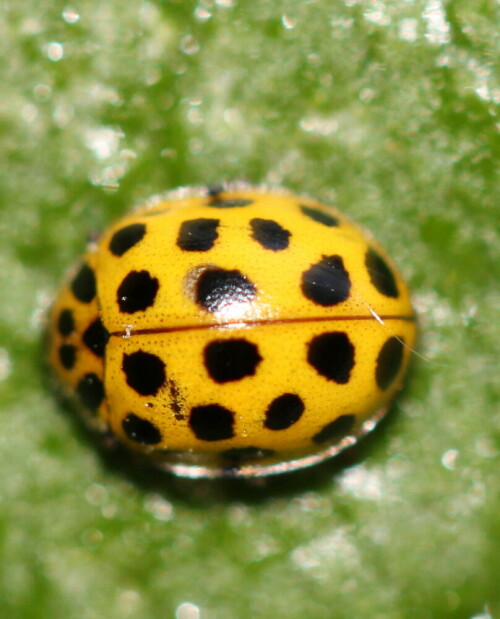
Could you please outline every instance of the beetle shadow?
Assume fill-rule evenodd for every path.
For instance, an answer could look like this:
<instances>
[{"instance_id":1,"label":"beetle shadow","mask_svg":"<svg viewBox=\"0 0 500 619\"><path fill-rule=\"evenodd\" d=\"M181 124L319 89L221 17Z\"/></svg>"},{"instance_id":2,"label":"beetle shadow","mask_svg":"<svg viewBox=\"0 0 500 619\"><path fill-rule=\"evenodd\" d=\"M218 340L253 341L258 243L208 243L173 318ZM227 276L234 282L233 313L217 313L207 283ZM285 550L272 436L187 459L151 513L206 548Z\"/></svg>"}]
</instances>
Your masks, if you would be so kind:
<instances>
[{"instance_id":1,"label":"beetle shadow","mask_svg":"<svg viewBox=\"0 0 500 619\"><path fill-rule=\"evenodd\" d=\"M106 472L132 483L144 492L157 494L170 502L181 503L190 508L203 510L216 504L242 503L249 505L265 504L268 500L291 499L307 492L321 492L328 488L343 471L360 464L378 451L390 435L390 428L398 414L398 408L395 404L388 413L371 433L361 438L357 443L331 458L311 467L264 477L238 478L192 479L178 476L154 466L143 456L135 454L119 443L114 442L111 447L106 439L96 441L95 433L87 427L72 405L67 403L63 406L71 418L71 422L80 439L96 450L102 465Z\"/></svg>"},{"instance_id":2,"label":"beetle shadow","mask_svg":"<svg viewBox=\"0 0 500 619\"><path fill-rule=\"evenodd\" d=\"M325 461L310 467L263 477L239 478L194 479L179 477L154 467L142 459L131 458L126 448L120 446L113 455L108 451L102 451L101 456L104 460L108 469L119 475L123 475L147 491L157 493L169 501L180 502L193 508L203 509L214 504L241 503L251 505L263 504L270 500L280 499L291 499L307 492L322 492L345 470L360 464L378 451L390 434L390 427L399 413L395 404L388 413L378 424L374 431L360 439L357 443Z\"/></svg>"}]
</instances>

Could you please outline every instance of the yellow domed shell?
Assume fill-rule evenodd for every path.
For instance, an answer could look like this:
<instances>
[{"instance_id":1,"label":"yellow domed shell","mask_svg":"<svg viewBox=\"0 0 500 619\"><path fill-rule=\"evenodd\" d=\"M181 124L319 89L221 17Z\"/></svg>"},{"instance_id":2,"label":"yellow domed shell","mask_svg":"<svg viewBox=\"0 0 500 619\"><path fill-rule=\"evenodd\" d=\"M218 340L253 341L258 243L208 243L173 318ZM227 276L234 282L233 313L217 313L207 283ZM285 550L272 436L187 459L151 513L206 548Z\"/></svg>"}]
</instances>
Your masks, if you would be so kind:
<instances>
[{"instance_id":1,"label":"yellow domed shell","mask_svg":"<svg viewBox=\"0 0 500 619\"><path fill-rule=\"evenodd\" d=\"M132 450L141 452L175 474L196 477L269 475L308 466L336 454L373 428L402 383L415 338L416 322L407 288L384 251L369 236L332 208L286 192L237 184L211 190L183 189L153 199L115 223L87 252L58 297L51 314L50 359L58 376L79 398L91 423L111 433Z\"/></svg>"}]
</instances>

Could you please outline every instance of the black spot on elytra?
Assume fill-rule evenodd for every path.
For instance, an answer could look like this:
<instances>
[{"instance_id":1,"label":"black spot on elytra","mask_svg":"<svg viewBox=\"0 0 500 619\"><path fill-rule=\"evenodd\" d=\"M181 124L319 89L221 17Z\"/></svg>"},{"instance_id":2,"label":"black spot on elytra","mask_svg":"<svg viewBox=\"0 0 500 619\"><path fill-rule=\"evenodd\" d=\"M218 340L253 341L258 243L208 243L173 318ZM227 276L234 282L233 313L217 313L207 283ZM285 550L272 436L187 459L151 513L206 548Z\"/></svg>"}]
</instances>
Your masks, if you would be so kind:
<instances>
[{"instance_id":1,"label":"black spot on elytra","mask_svg":"<svg viewBox=\"0 0 500 619\"><path fill-rule=\"evenodd\" d=\"M209 405L199 406L192 408L189 420L190 427L197 438L206 441L215 441L233 438L234 415L231 411L218 404L211 404Z\"/></svg>"},{"instance_id":2,"label":"black spot on elytra","mask_svg":"<svg viewBox=\"0 0 500 619\"><path fill-rule=\"evenodd\" d=\"M392 271L386 262L378 252L372 248L369 248L366 253L365 258L365 264L369 274L371 282L380 293L388 297L395 298L399 297L399 293L394 275Z\"/></svg>"},{"instance_id":3,"label":"black spot on elytra","mask_svg":"<svg viewBox=\"0 0 500 619\"><path fill-rule=\"evenodd\" d=\"M251 446L246 447L229 449L222 452L221 456L227 460L235 463L235 464L254 460L258 460L272 456L275 452L273 450L260 448Z\"/></svg>"},{"instance_id":4,"label":"black spot on elytra","mask_svg":"<svg viewBox=\"0 0 500 619\"><path fill-rule=\"evenodd\" d=\"M122 421L122 427L127 437L131 440L140 444L147 445L153 445L161 442L162 438L160 430L151 422L138 416L133 413L129 413Z\"/></svg>"},{"instance_id":5,"label":"black spot on elytra","mask_svg":"<svg viewBox=\"0 0 500 619\"><path fill-rule=\"evenodd\" d=\"M267 429L274 430L283 430L288 428L299 420L304 410L304 404L302 400L297 394L285 393L272 401L267 410L264 424Z\"/></svg>"},{"instance_id":6,"label":"black spot on elytra","mask_svg":"<svg viewBox=\"0 0 500 619\"><path fill-rule=\"evenodd\" d=\"M196 303L206 311L211 312L215 312L220 311L234 304L248 303L253 300L256 294L256 286L247 277L237 270L226 270L219 268L209 268L201 273L196 283L195 296Z\"/></svg>"},{"instance_id":7,"label":"black spot on elytra","mask_svg":"<svg viewBox=\"0 0 500 619\"><path fill-rule=\"evenodd\" d=\"M225 198L221 195L211 197L207 203L208 206L218 208L228 208L245 207L251 205L254 201L250 199L240 198Z\"/></svg>"},{"instance_id":8,"label":"black spot on elytra","mask_svg":"<svg viewBox=\"0 0 500 619\"><path fill-rule=\"evenodd\" d=\"M214 243L218 236L217 228L221 220L216 219L202 218L198 219L184 221L180 228L177 240L178 247L184 251L208 251L213 247Z\"/></svg>"},{"instance_id":9,"label":"black spot on elytra","mask_svg":"<svg viewBox=\"0 0 500 619\"><path fill-rule=\"evenodd\" d=\"M131 314L139 311L143 311L154 304L159 287L159 283L157 278L151 276L147 270L140 271L131 271L125 277L118 288L117 293L117 301L121 312Z\"/></svg>"},{"instance_id":10,"label":"black spot on elytra","mask_svg":"<svg viewBox=\"0 0 500 619\"><path fill-rule=\"evenodd\" d=\"M258 364L262 359L255 344L244 339L230 339L226 340L219 340L210 342L204 349L204 362L207 370L212 379L218 383L222 383L239 380L246 376L254 375Z\"/></svg>"},{"instance_id":11,"label":"black spot on elytra","mask_svg":"<svg viewBox=\"0 0 500 619\"><path fill-rule=\"evenodd\" d=\"M112 254L118 257L120 257L142 240L146 232L146 225L142 223L134 223L117 230L113 235L109 244L109 248Z\"/></svg>"},{"instance_id":12,"label":"black spot on elytra","mask_svg":"<svg viewBox=\"0 0 500 619\"><path fill-rule=\"evenodd\" d=\"M349 434L355 423L355 416L351 414L342 415L330 423L324 426L322 430L312 437L312 440L316 443L320 444L333 441L338 440Z\"/></svg>"},{"instance_id":13,"label":"black spot on elytra","mask_svg":"<svg viewBox=\"0 0 500 619\"><path fill-rule=\"evenodd\" d=\"M74 332L75 328L74 318L72 310L68 309L63 309L60 314L57 323L57 328L59 332L62 336L67 336Z\"/></svg>"},{"instance_id":14,"label":"black spot on elytra","mask_svg":"<svg viewBox=\"0 0 500 619\"><path fill-rule=\"evenodd\" d=\"M140 350L130 354L124 353L122 363L122 369L125 375L127 384L139 394L144 396L151 395L155 395L164 384L166 379L165 366L164 362L156 355Z\"/></svg>"},{"instance_id":15,"label":"black spot on elytra","mask_svg":"<svg viewBox=\"0 0 500 619\"><path fill-rule=\"evenodd\" d=\"M96 281L94 272L87 264L83 264L71 284L71 289L76 299L83 303L90 303L94 298L96 294Z\"/></svg>"},{"instance_id":16,"label":"black spot on elytra","mask_svg":"<svg viewBox=\"0 0 500 619\"><path fill-rule=\"evenodd\" d=\"M403 351L404 347L402 342L402 338L390 337L383 345L377 357L375 377L378 386L383 390L387 389L392 383L396 377L401 367L403 360Z\"/></svg>"},{"instance_id":17,"label":"black spot on elytra","mask_svg":"<svg viewBox=\"0 0 500 619\"><path fill-rule=\"evenodd\" d=\"M104 326L98 317L94 322L92 322L83 334L82 339L87 348L93 352L97 357L103 357L106 345L109 338L109 333Z\"/></svg>"},{"instance_id":18,"label":"black spot on elytra","mask_svg":"<svg viewBox=\"0 0 500 619\"><path fill-rule=\"evenodd\" d=\"M301 210L304 215L316 222L328 227L332 227L339 226L339 220L334 216L316 208L304 205L300 205Z\"/></svg>"},{"instance_id":19,"label":"black spot on elytra","mask_svg":"<svg viewBox=\"0 0 500 619\"><path fill-rule=\"evenodd\" d=\"M289 244L289 238L292 234L275 221L266 219L255 218L250 221L250 225L252 230L252 238L258 242L264 249L275 251L280 251L286 249Z\"/></svg>"},{"instance_id":20,"label":"black spot on elytra","mask_svg":"<svg viewBox=\"0 0 500 619\"><path fill-rule=\"evenodd\" d=\"M348 382L350 377L350 373L354 365L355 349L347 334L343 332L327 332L313 338L308 344L307 359L309 364L316 369L319 374L339 384L344 384Z\"/></svg>"},{"instance_id":21,"label":"black spot on elytra","mask_svg":"<svg viewBox=\"0 0 500 619\"><path fill-rule=\"evenodd\" d=\"M324 256L321 261L315 264L302 274L302 290L304 295L309 299L315 303L322 306L332 306L340 303L344 301L349 297L351 284L348 272L345 270L342 258L337 255L332 256Z\"/></svg>"},{"instance_id":22,"label":"black spot on elytra","mask_svg":"<svg viewBox=\"0 0 500 619\"><path fill-rule=\"evenodd\" d=\"M84 406L89 409L94 410L100 406L104 398L105 393L103 384L100 378L94 373L87 373L82 378L77 385L76 390Z\"/></svg>"},{"instance_id":23,"label":"black spot on elytra","mask_svg":"<svg viewBox=\"0 0 500 619\"><path fill-rule=\"evenodd\" d=\"M58 351L61 364L66 370L71 370L75 366L76 360L76 347L68 344L64 344L60 346Z\"/></svg>"}]
</instances>

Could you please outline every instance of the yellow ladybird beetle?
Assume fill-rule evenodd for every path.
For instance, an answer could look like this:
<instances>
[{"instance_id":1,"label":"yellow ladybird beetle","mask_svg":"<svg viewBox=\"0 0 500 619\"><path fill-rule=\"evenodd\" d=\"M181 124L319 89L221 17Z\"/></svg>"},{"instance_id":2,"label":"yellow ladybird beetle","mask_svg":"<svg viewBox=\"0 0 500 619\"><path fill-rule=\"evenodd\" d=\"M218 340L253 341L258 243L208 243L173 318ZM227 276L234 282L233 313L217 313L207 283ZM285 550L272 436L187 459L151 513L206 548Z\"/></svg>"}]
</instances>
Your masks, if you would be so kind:
<instances>
[{"instance_id":1,"label":"yellow ladybird beetle","mask_svg":"<svg viewBox=\"0 0 500 619\"><path fill-rule=\"evenodd\" d=\"M336 210L284 191L236 183L210 189L181 189L153 199L124 217L91 245L54 303L50 321L50 360L59 378L82 403L89 422L164 468L182 476L199 477L270 475L308 466L338 453L374 427L401 385L415 339L416 322L407 287L380 246Z\"/></svg>"}]
</instances>

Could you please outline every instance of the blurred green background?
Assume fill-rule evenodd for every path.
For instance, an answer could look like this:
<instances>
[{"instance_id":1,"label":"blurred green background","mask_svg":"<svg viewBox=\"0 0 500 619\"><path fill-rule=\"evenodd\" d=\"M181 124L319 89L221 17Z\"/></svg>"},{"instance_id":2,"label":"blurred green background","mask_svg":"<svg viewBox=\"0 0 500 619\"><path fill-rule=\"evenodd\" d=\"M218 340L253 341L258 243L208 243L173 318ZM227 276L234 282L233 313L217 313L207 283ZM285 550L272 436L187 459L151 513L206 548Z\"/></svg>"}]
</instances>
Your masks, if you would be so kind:
<instances>
[{"instance_id":1,"label":"blurred green background","mask_svg":"<svg viewBox=\"0 0 500 619\"><path fill-rule=\"evenodd\" d=\"M0 279L0 388L2 427L0 454L0 617L5 618L138 618L213 619L280 618L487 619L500 614L499 384L498 380L500 219L497 196L499 83L493 62L498 59L498 6L494 0L343 0L250 0L106 1L8 0L0 4ZM423 334L408 383L387 421L367 441L338 460L304 472L260 482L191 482L141 471L99 453L92 441L55 400L43 373L43 317L65 271L83 250L86 237L150 194L185 184L206 184L234 178L283 185L333 204L373 231L398 264L412 288Z\"/></svg>"}]
</instances>

